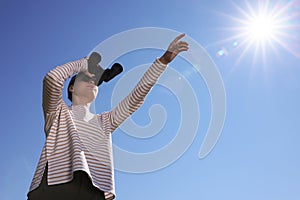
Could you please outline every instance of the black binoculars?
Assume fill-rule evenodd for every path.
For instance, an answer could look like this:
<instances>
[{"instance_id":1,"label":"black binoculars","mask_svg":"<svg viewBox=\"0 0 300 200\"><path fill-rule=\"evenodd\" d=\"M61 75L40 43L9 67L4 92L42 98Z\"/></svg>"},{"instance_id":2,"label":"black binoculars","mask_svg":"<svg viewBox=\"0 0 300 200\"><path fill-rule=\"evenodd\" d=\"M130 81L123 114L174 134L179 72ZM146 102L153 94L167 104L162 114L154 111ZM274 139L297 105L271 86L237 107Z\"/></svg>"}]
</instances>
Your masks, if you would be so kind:
<instances>
[{"instance_id":1,"label":"black binoculars","mask_svg":"<svg viewBox=\"0 0 300 200\"><path fill-rule=\"evenodd\" d=\"M95 74L96 79L99 80L97 84L97 86L101 85L103 81L106 82L110 81L112 79L123 71L123 69L122 65L118 63L114 63L110 69L108 68L104 70L99 64L99 63L101 60L101 56L99 53L95 52L93 52L90 56L88 60L88 70L91 74Z\"/></svg>"}]
</instances>

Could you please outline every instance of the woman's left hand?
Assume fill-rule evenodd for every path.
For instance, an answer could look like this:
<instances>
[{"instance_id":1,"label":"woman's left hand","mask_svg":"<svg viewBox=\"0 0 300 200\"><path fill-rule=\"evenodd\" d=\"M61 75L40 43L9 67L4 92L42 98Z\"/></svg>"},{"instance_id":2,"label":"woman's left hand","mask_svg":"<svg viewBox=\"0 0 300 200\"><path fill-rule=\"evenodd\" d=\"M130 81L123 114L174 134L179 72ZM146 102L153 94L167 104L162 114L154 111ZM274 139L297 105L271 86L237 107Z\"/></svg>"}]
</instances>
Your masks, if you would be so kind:
<instances>
[{"instance_id":1,"label":"woman's left hand","mask_svg":"<svg viewBox=\"0 0 300 200\"><path fill-rule=\"evenodd\" d=\"M163 64L168 64L180 53L189 49L189 45L188 43L184 41L179 41L186 35L183 33L176 37L170 44L167 50L159 59Z\"/></svg>"}]
</instances>

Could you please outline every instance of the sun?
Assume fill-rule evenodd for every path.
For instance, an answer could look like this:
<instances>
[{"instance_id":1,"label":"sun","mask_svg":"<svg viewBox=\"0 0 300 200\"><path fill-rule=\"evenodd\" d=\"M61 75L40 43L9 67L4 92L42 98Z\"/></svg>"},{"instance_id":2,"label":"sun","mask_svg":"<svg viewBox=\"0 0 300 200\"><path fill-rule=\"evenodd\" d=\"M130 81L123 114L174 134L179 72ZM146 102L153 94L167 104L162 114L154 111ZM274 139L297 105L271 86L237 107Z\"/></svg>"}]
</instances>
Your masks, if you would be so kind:
<instances>
[{"instance_id":1,"label":"sun","mask_svg":"<svg viewBox=\"0 0 300 200\"><path fill-rule=\"evenodd\" d=\"M264 1L257 1L251 4L247 1L243 4L236 5L233 1L234 7L238 11L236 15L227 15L233 22L234 26L229 29L237 33L231 37L224 40L225 41L232 40L237 43L242 52L237 62L241 60L249 53L254 54L253 63L262 59L265 63L271 50L276 56L280 56L281 49L287 50L295 56L300 57L299 48L295 48L295 44L299 44L299 14L295 15L295 11L300 4L295 1L276 1L278 0L270 1L266 0Z\"/></svg>"},{"instance_id":2,"label":"sun","mask_svg":"<svg viewBox=\"0 0 300 200\"><path fill-rule=\"evenodd\" d=\"M274 6L270 5L268 1L264 1L264 3L258 3L256 8L248 2L246 4L248 8L244 10L238 7L237 7L242 14L242 18L238 20L240 28L240 34L244 39L245 43L247 43L248 47L253 45L260 46L260 48L265 49L267 44L273 46L275 42L280 42L281 36L283 32L286 25L287 20L285 20L286 16L284 16L284 10L288 8L284 7L279 7L278 5Z\"/></svg>"},{"instance_id":3,"label":"sun","mask_svg":"<svg viewBox=\"0 0 300 200\"><path fill-rule=\"evenodd\" d=\"M276 21L270 16L265 15L261 15L259 16L255 16L253 19L249 20L249 24L247 28L248 36L250 39L255 41L262 42L275 37L275 34L277 30L276 27Z\"/></svg>"}]
</instances>

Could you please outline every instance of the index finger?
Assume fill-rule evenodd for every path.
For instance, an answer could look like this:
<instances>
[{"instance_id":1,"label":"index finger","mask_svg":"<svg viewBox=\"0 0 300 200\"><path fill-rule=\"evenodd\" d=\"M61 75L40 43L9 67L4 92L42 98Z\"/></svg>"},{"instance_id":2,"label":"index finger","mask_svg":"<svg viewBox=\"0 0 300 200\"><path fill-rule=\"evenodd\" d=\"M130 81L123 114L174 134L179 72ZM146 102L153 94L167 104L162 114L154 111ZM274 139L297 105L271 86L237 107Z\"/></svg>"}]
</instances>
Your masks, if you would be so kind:
<instances>
[{"instance_id":1,"label":"index finger","mask_svg":"<svg viewBox=\"0 0 300 200\"><path fill-rule=\"evenodd\" d=\"M181 39L187 34L183 33L181 34L174 39L174 42L177 42Z\"/></svg>"}]
</instances>

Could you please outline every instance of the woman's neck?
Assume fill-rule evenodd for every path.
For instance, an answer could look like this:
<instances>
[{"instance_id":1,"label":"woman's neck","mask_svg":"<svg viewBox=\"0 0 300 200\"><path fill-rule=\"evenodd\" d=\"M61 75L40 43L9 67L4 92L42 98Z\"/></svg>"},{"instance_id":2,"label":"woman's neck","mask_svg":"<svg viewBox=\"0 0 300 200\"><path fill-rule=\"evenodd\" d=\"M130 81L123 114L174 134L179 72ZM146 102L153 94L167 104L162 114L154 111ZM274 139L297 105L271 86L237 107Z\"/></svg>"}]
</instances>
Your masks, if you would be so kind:
<instances>
[{"instance_id":1,"label":"woman's neck","mask_svg":"<svg viewBox=\"0 0 300 200\"><path fill-rule=\"evenodd\" d=\"M86 99L78 98L74 97L72 101L72 105L76 106L77 105L81 105L85 107L90 108L91 102L84 100Z\"/></svg>"}]
</instances>

